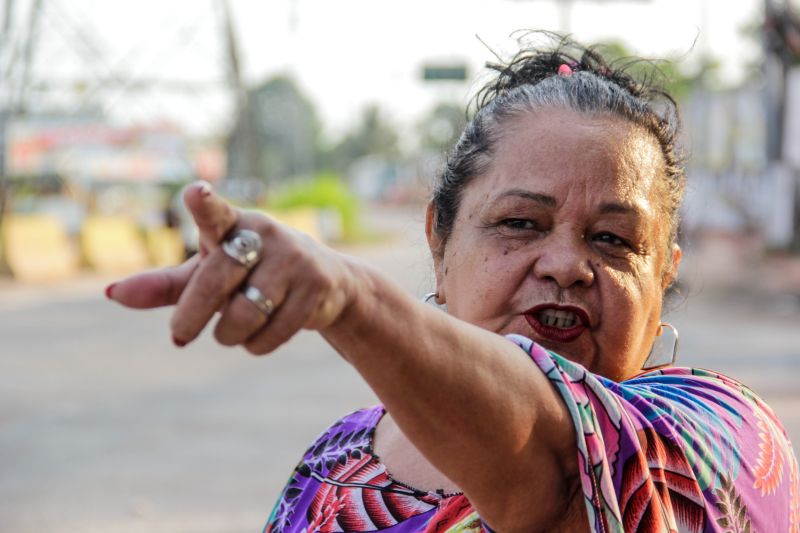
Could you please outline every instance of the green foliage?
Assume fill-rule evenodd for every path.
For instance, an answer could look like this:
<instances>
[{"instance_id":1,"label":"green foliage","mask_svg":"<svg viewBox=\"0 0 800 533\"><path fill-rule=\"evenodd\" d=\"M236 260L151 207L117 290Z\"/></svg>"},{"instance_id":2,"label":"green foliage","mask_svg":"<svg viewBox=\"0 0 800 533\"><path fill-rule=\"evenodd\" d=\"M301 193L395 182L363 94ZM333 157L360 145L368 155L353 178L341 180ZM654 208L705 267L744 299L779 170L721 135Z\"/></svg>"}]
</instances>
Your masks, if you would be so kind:
<instances>
[{"instance_id":1,"label":"green foliage","mask_svg":"<svg viewBox=\"0 0 800 533\"><path fill-rule=\"evenodd\" d=\"M360 206L357 199L342 180L339 175L331 173L322 173L317 175L309 181L287 185L271 194L267 205L268 209L281 210L303 207L311 207L321 209L334 209L341 217L343 240L348 241L358 240L362 235L359 218L360 212Z\"/></svg>"},{"instance_id":2,"label":"green foliage","mask_svg":"<svg viewBox=\"0 0 800 533\"><path fill-rule=\"evenodd\" d=\"M698 67L691 72L679 58L672 58L668 57L655 60L642 59L638 60L631 59L634 55L625 44L619 41L612 41L601 45L599 50L608 61L617 68L622 67L637 79L645 79L661 86L679 102L688 96L696 85L708 80L709 76L719 68L719 61L709 57L701 58Z\"/></svg>"}]
</instances>

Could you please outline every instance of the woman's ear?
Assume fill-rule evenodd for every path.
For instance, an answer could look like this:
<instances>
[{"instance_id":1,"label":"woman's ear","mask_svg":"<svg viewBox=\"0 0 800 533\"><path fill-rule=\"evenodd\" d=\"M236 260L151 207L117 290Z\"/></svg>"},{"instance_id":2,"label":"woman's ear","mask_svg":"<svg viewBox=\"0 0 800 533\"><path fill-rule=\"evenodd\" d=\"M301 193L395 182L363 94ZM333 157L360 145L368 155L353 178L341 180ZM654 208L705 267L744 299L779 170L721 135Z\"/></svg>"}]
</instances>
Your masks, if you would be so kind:
<instances>
[{"instance_id":1,"label":"woman's ear","mask_svg":"<svg viewBox=\"0 0 800 533\"><path fill-rule=\"evenodd\" d=\"M441 305L446 303L443 281L444 279L443 275L444 269L443 265L444 249L444 242L441 236L435 229L435 208L432 202L429 202L426 209L425 230L426 236L433 261L436 281L436 302Z\"/></svg>"},{"instance_id":2,"label":"woman's ear","mask_svg":"<svg viewBox=\"0 0 800 533\"><path fill-rule=\"evenodd\" d=\"M682 256L682 251L679 245L677 243L672 245L671 250L671 258L666 259L671 261L671 268L665 272L664 278L662 282L662 287L664 290L674 282L678 275L678 271Z\"/></svg>"}]
</instances>

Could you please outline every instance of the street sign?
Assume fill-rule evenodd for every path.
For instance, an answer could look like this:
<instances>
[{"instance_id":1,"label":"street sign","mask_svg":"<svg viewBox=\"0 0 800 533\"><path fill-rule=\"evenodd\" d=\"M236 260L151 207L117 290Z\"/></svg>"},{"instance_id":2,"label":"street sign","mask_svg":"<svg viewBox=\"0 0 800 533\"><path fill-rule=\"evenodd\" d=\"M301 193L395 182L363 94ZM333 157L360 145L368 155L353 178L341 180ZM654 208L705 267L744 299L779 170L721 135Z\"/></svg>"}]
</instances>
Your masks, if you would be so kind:
<instances>
[{"instance_id":1,"label":"street sign","mask_svg":"<svg viewBox=\"0 0 800 533\"><path fill-rule=\"evenodd\" d=\"M423 69L423 79L426 81L463 81L467 79L467 67L464 65L453 64L451 65L425 65Z\"/></svg>"}]
</instances>

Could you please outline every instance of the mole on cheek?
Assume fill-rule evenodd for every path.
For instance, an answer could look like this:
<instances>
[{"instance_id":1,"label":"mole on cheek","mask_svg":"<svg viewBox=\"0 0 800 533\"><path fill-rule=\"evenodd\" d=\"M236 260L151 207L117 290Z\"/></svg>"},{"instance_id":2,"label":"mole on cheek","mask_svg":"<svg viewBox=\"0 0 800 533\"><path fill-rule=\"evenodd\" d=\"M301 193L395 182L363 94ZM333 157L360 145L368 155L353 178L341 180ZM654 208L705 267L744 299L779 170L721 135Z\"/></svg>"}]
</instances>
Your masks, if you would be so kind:
<instances>
[{"instance_id":1,"label":"mole on cheek","mask_svg":"<svg viewBox=\"0 0 800 533\"><path fill-rule=\"evenodd\" d=\"M506 250L504 250L503 254L504 256L508 255L509 251L507 248Z\"/></svg>"}]
</instances>

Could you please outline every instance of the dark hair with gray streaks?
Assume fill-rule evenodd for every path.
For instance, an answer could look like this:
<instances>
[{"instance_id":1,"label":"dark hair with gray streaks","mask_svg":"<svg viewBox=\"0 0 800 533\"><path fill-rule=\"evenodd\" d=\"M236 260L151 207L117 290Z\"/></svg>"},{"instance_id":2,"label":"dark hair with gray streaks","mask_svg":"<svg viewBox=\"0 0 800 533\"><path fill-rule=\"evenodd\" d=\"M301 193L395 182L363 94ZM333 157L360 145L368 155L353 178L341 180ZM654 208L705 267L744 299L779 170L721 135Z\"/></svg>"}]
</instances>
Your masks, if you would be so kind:
<instances>
[{"instance_id":1,"label":"dark hair with gray streaks","mask_svg":"<svg viewBox=\"0 0 800 533\"><path fill-rule=\"evenodd\" d=\"M632 66L642 64L645 60L627 59L608 64L596 47L584 47L568 37L536 31L554 42L546 49L525 46L507 63L486 65L497 74L477 94L473 100L474 112L472 117L436 179L433 187L434 229L446 243L454 224L463 190L473 178L485 172L492 161L494 146L507 120L543 108L561 108L589 114L607 114L625 119L649 132L659 144L665 161L664 183L667 194L662 199L662 206L671 223L669 245L676 241L680 207L686 182L682 159L676 146L680 123L676 102L655 80L661 74L653 64L650 73L638 80L629 73ZM573 73L568 76L559 75L559 68L566 64Z\"/></svg>"}]
</instances>

